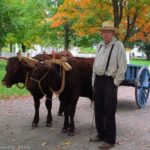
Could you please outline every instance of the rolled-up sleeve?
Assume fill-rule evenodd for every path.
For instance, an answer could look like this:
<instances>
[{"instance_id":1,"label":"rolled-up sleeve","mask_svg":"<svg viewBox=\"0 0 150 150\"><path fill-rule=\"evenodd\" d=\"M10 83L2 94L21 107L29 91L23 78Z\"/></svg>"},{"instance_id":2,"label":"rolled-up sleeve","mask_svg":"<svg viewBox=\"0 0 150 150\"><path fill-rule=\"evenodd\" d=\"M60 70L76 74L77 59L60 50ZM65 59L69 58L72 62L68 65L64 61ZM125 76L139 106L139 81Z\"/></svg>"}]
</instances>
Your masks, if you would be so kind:
<instances>
[{"instance_id":1,"label":"rolled-up sleeve","mask_svg":"<svg viewBox=\"0 0 150 150\"><path fill-rule=\"evenodd\" d=\"M118 62L118 67L115 78L114 79L114 84L117 86L119 86L122 81L123 81L125 77L125 73L127 68L127 63L126 54L124 50L124 48L122 45L119 51L118 56L117 62L118 60L117 64Z\"/></svg>"},{"instance_id":2,"label":"rolled-up sleeve","mask_svg":"<svg viewBox=\"0 0 150 150\"><path fill-rule=\"evenodd\" d=\"M94 68L94 64L93 62L93 67L92 80L92 86L94 86L95 78L96 76L96 72ZM100 41L100 43L96 50L96 56L94 57L96 57L100 50L101 46L102 43ZM94 61L95 63L95 60Z\"/></svg>"},{"instance_id":3,"label":"rolled-up sleeve","mask_svg":"<svg viewBox=\"0 0 150 150\"><path fill-rule=\"evenodd\" d=\"M92 86L94 86L95 78L96 74L94 70L94 68L93 68L92 81Z\"/></svg>"}]
</instances>

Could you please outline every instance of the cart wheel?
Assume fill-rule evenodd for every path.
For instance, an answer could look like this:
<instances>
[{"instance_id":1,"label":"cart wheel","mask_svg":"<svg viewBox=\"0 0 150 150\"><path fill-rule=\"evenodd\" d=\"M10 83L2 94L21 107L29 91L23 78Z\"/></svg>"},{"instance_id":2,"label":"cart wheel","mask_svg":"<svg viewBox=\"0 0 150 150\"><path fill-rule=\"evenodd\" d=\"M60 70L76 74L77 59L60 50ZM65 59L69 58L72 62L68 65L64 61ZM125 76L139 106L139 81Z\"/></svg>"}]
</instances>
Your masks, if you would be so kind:
<instances>
[{"instance_id":1,"label":"cart wheel","mask_svg":"<svg viewBox=\"0 0 150 150\"><path fill-rule=\"evenodd\" d=\"M150 89L150 73L147 67L145 66L143 66L139 71L136 78L135 85L136 83L135 92L136 104L137 104L139 108L141 108L145 106L148 100Z\"/></svg>"}]
</instances>

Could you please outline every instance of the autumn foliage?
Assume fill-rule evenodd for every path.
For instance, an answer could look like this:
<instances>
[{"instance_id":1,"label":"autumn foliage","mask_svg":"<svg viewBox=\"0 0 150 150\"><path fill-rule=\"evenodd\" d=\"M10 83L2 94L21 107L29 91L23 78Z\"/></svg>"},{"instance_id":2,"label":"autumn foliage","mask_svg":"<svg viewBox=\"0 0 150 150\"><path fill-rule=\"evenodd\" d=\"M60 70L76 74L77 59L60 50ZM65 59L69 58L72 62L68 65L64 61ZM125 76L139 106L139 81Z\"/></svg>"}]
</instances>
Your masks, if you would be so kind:
<instances>
[{"instance_id":1,"label":"autumn foliage","mask_svg":"<svg viewBox=\"0 0 150 150\"><path fill-rule=\"evenodd\" d=\"M59 6L58 12L51 18L51 28L55 28L64 25L65 23L69 23L70 25L71 30L73 30L77 36L82 37L86 35L92 35L100 32L101 23L105 20L114 20L115 24L115 26L119 28L119 37L124 42L129 40L133 41L139 39L144 40L148 40L150 36L149 34L150 32L150 15L149 6L150 2L147 0L121 0L123 1L117 0L112 0L111 2L108 0L65 0L63 4Z\"/></svg>"}]
</instances>

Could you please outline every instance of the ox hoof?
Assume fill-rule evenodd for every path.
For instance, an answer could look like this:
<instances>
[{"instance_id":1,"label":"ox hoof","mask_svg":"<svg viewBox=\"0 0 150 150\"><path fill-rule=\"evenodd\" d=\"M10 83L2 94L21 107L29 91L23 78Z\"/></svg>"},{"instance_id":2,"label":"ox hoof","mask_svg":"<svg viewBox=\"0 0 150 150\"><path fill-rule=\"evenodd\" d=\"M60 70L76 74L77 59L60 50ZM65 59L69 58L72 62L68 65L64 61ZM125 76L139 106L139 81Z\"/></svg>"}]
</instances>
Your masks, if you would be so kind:
<instances>
[{"instance_id":1,"label":"ox hoof","mask_svg":"<svg viewBox=\"0 0 150 150\"><path fill-rule=\"evenodd\" d=\"M51 127L52 125L52 123L46 123L46 127Z\"/></svg>"},{"instance_id":2,"label":"ox hoof","mask_svg":"<svg viewBox=\"0 0 150 150\"><path fill-rule=\"evenodd\" d=\"M68 133L68 130L66 129L62 129L61 133Z\"/></svg>"},{"instance_id":3,"label":"ox hoof","mask_svg":"<svg viewBox=\"0 0 150 150\"><path fill-rule=\"evenodd\" d=\"M63 112L58 112L58 116L63 116Z\"/></svg>"},{"instance_id":4,"label":"ox hoof","mask_svg":"<svg viewBox=\"0 0 150 150\"><path fill-rule=\"evenodd\" d=\"M32 123L32 128L35 128L39 125L37 123Z\"/></svg>"},{"instance_id":5,"label":"ox hoof","mask_svg":"<svg viewBox=\"0 0 150 150\"><path fill-rule=\"evenodd\" d=\"M74 136L74 132L70 132L69 131L68 136Z\"/></svg>"}]
</instances>

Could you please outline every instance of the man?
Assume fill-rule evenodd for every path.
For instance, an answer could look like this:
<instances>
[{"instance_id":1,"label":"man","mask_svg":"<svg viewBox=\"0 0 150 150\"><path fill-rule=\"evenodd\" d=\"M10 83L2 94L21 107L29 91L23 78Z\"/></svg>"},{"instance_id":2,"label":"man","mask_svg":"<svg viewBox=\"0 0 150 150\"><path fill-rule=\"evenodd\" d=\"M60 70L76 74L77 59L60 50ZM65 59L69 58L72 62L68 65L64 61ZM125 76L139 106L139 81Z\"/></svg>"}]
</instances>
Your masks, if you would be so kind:
<instances>
[{"instance_id":1,"label":"man","mask_svg":"<svg viewBox=\"0 0 150 150\"><path fill-rule=\"evenodd\" d=\"M125 53L123 44L115 38L116 28L114 27L114 23L110 21L104 21L101 29L103 40L98 47L96 55L93 66L92 84L94 91L94 95L95 117L95 122L98 135L91 137L91 141L95 142L100 141L101 141L100 149L107 149L111 148L115 145L116 141L116 126L115 115L117 107L117 90L120 83L124 80L124 76L127 66L126 56Z\"/></svg>"}]
</instances>

